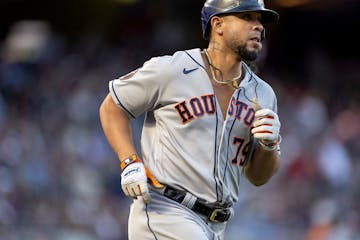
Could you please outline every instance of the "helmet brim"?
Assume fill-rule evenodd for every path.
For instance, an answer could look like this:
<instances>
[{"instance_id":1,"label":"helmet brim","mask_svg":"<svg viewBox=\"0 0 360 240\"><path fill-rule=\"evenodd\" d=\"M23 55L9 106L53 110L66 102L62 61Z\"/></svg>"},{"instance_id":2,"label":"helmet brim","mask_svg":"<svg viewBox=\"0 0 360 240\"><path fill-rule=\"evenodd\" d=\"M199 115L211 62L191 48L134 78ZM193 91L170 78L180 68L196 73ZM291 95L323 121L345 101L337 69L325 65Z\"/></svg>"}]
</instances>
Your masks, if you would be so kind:
<instances>
[{"instance_id":1,"label":"helmet brim","mask_svg":"<svg viewBox=\"0 0 360 240\"><path fill-rule=\"evenodd\" d=\"M279 19L279 14L276 12L272 10L268 9L266 9L258 11L261 13L261 23L264 24L277 22Z\"/></svg>"},{"instance_id":2,"label":"helmet brim","mask_svg":"<svg viewBox=\"0 0 360 240\"><path fill-rule=\"evenodd\" d=\"M234 8L236 9L232 9L229 11L225 11L219 14L214 14L214 16L217 15L232 14L250 12L257 12L261 14L261 20L260 20L262 24L265 24L277 22L279 19L279 14L275 11L268 9L253 9L255 10L243 9L245 10Z\"/></svg>"}]
</instances>

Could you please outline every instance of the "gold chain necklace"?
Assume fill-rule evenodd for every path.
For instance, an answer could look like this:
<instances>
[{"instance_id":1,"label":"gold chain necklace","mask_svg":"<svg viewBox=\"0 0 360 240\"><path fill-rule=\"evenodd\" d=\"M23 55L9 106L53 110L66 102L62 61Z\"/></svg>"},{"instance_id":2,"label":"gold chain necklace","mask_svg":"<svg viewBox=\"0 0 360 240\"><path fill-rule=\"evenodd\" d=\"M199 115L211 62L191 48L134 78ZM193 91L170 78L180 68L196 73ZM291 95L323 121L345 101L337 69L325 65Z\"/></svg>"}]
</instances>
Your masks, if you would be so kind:
<instances>
[{"instance_id":1,"label":"gold chain necklace","mask_svg":"<svg viewBox=\"0 0 360 240\"><path fill-rule=\"evenodd\" d=\"M212 64L211 58L209 56L207 49L204 49L204 52L205 54L210 67L210 72L211 70L212 77L214 81L220 84L226 85L230 83L232 83L232 85L234 89L238 89L239 85L238 80L240 79L241 75L241 73L237 76L231 80L223 81L218 80L215 75L214 70L214 68Z\"/></svg>"}]
</instances>

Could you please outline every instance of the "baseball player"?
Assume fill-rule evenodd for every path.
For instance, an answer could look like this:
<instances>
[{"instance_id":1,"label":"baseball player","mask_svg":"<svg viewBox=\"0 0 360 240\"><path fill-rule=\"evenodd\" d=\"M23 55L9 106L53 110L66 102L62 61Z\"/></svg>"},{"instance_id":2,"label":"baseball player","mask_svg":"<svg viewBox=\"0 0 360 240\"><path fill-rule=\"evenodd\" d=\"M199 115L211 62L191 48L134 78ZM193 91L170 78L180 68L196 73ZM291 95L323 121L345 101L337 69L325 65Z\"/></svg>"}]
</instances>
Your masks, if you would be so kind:
<instances>
[{"instance_id":1,"label":"baseball player","mask_svg":"<svg viewBox=\"0 0 360 240\"><path fill-rule=\"evenodd\" d=\"M233 207L242 191L239 186L243 175L253 184L257 186L265 184L276 172L279 167L279 138L280 123L277 113L276 96L271 86L257 76L245 63L256 59L261 49L264 36L264 24L276 21L279 17L276 12L265 8L263 0L206 0L202 10L202 28L204 37L210 41L206 49L193 49L175 52L172 56L153 57L147 61L138 69L109 83L110 92L100 107L100 118L105 135L120 160L122 189L127 196L133 198L128 223L128 235L131 240L158 239L194 239L198 240L223 239L226 225L233 215ZM130 121L143 113L147 114L143 124L141 142L142 153L137 153L133 143Z\"/></svg>"}]
</instances>

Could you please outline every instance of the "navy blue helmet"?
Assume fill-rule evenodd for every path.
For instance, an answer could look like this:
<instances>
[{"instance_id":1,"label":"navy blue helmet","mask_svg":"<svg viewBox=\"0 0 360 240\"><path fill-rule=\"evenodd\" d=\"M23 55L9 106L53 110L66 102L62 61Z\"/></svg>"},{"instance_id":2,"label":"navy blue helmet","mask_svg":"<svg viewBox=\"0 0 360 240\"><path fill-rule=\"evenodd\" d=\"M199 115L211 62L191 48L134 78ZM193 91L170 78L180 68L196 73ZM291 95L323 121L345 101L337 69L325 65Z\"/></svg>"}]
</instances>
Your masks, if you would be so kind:
<instances>
[{"instance_id":1,"label":"navy blue helmet","mask_svg":"<svg viewBox=\"0 0 360 240\"><path fill-rule=\"evenodd\" d=\"M265 8L263 0L207 0L204 5L201 12L202 27L203 37L207 40L209 36L210 24L210 19L214 16L222 14L250 12L256 11L261 13L261 23L265 24L268 23L277 21L279 18L279 14L272 10Z\"/></svg>"}]
</instances>

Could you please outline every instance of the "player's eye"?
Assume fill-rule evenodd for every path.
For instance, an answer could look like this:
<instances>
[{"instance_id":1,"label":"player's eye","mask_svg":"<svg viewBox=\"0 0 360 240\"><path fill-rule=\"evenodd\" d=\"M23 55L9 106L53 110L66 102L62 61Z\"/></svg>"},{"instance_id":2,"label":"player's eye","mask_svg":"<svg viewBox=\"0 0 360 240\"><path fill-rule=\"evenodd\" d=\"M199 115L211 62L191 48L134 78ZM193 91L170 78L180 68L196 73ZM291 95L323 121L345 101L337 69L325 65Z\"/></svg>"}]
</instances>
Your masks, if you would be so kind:
<instances>
[{"instance_id":1,"label":"player's eye","mask_svg":"<svg viewBox=\"0 0 360 240\"><path fill-rule=\"evenodd\" d=\"M261 21L261 14L254 13L250 13L250 12L248 13L243 13L238 15L236 15L240 18L246 21L253 21L257 20Z\"/></svg>"},{"instance_id":2,"label":"player's eye","mask_svg":"<svg viewBox=\"0 0 360 240\"><path fill-rule=\"evenodd\" d=\"M241 18L244 20L249 21L253 19L252 15L250 14L243 14L243 16Z\"/></svg>"}]
</instances>

